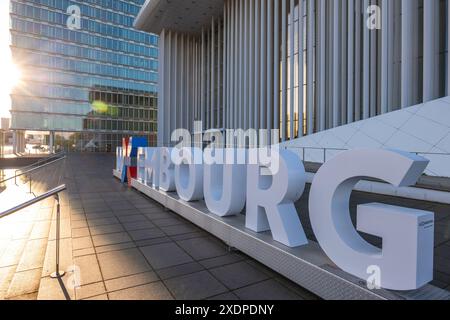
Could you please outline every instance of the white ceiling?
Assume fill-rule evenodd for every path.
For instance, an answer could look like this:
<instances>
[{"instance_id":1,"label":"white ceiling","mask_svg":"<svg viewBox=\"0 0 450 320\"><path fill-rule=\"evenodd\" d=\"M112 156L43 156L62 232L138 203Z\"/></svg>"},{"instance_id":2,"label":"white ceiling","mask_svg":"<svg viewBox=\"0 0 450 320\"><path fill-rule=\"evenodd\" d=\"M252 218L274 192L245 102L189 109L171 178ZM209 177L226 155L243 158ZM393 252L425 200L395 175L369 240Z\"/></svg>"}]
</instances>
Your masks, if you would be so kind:
<instances>
[{"instance_id":1,"label":"white ceiling","mask_svg":"<svg viewBox=\"0 0 450 320\"><path fill-rule=\"evenodd\" d=\"M135 21L135 28L156 34L160 34L163 29L193 33L197 33L201 31L201 27L211 21L211 17L216 16L222 16L224 0L147 0L143 6L138 16Z\"/></svg>"}]
</instances>

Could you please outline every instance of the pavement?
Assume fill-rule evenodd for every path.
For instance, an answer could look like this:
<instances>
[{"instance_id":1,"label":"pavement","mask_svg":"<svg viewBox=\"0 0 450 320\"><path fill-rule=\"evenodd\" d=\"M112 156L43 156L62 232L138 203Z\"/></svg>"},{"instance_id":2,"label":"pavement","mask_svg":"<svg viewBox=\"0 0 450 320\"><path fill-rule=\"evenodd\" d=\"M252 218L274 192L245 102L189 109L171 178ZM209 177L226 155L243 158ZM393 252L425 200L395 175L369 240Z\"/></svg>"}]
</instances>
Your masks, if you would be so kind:
<instances>
[{"instance_id":1,"label":"pavement","mask_svg":"<svg viewBox=\"0 0 450 320\"><path fill-rule=\"evenodd\" d=\"M235 300L242 299L291 300L318 299L314 295L243 254L235 251L174 213L167 211L158 204L138 192L120 184L112 175L114 157L106 154L72 154L66 161L64 181L68 190L61 195L61 248L60 269L66 271L66 275L58 281L48 276L55 270L55 206L32 208L22 220L27 221L27 228L20 234L20 242L14 247L9 244L19 235L10 234L0 255L0 285L3 289L0 298L9 299L80 299L121 300L196 299ZM11 226L11 221L5 221L5 229Z\"/></svg>"},{"instance_id":2,"label":"pavement","mask_svg":"<svg viewBox=\"0 0 450 320\"><path fill-rule=\"evenodd\" d=\"M68 273L58 281L48 276L55 270L55 202L50 201L36 205L19 214L0 220L0 299L98 299L102 300L205 299L281 300L319 299L315 295L288 280L249 257L228 247L222 242L140 193L121 184L111 175L115 157L105 154L71 154L66 161L64 181L68 188L61 196L61 251L60 268ZM354 221L357 204L376 201L436 211L436 228L435 279L432 284L450 290L450 206L418 201L354 192L351 201L351 212ZM308 216L308 189L296 205L309 238L314 240ZM380 238L363 235L370 242L380 246Z\"/></svg>"}]
</instances>

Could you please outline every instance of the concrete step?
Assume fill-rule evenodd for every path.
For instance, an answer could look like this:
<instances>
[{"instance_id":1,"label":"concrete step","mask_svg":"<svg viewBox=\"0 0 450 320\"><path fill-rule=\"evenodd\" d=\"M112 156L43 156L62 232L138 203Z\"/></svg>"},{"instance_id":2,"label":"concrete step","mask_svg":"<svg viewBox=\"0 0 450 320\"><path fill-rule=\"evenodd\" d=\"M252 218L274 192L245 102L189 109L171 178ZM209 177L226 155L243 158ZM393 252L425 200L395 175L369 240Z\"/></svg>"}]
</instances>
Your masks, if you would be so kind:
<instances>
[{"instance_id":1,"label":"concrete step","mask_svg":"<svg viewBox=\"0 0 450 320\"><path fill-rule=\"evenodd\" d=\"M0 300L7 299L17 300L18 299L37 299L38 291L44 266L44 259L51 229L53 205L39 203L0 220Z\"/></svg>"}]
</instances>

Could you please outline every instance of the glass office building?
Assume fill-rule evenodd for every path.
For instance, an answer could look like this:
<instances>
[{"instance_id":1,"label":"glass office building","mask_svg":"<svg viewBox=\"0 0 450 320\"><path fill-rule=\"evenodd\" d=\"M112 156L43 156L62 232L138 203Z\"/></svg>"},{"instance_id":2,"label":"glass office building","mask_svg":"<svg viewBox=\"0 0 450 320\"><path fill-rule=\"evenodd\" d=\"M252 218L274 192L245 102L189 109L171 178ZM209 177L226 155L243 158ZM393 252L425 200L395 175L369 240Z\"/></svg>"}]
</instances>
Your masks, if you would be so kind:
<instances>
[{"instance_id":1,"label":"glass office building","mask_svg":"<svg viewBox=\"0 0 450 320\"><path fill-rule=\"evenodd\" d=\"M145 0L82 0L11 0L11 48L15 62L21 70L22 82L12 93L12 129L21 132L28 130L49 132L50 139L57 149L72 151L112 151L119 144L124 136L148 136L150 144L156 143L157 122L158 36L133 29L133 22Z\"/></svg>"}]
</instances>

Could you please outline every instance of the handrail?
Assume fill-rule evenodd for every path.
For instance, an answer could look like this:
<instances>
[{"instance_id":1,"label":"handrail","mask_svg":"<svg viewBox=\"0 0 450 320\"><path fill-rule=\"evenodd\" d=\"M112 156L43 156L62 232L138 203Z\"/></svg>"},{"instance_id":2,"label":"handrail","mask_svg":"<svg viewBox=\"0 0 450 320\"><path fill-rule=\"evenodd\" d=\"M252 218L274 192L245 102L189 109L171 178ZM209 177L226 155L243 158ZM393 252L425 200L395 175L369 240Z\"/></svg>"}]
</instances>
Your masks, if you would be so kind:
<instances>
[{"instance_id":1,"label":"handrail","mask_svg":"<svg viewBox=\"0 0 450 320\"><path fill-rule=\"evenodd\" d=\"M66 156L59 158L50 162L48 162L42 165L31 169L23 172L19 174L12 177L10 177L4 180L0 181L0 184L17 178L35 171L39 169L43 168L47 166L55 163L59 161L67 159L66 158Z\"/></svg>"},{"instance_id":2,"label":"handrail","mask_svg":"<svg viewBox=\"0 0 450 320\"><path fill-rule=\"evenodd\" d=\"M55 158L59 158L61 156L65 155L65 152L59 152L61 153L54 154L48 157L41 159L38 161L32 164L15 170L15 176L16 176L18 171L23 171L33 167L42 163L44 163L50 160Z\"/></svg>"},{"instance_id":3,"label":"handrail","mask_svg":"<svg viewBox=\"0 0 450 320\"><path fill-rule=\"evenodd\" d=\"M0 213L0 219L13 214L30 206L44 200L54 196L57 202L56 223L56 238L55 236L56 244L55 246L56 250L56 270L51 274L51 278L59 279L65 275L65 271L60 271L59 267L60 257L60 230L61 226L60 211L60 202L59 193L67 189L65 184L64 184L50 190L45 193L4 212Z\"/></svg>"},{"instance_id":4,"label":"handrail","mask_svg":"<svg viewBox=\"0 0 450 320\"><path fill-rule=\"evenodd\" d=\"M46 199L65 190L66 190L66 186L64 184L51 190L39 196L21 204L15 207L1 213L0 214L0 219L15 213L30 206Z\"/></svg>"}]
</instances>

